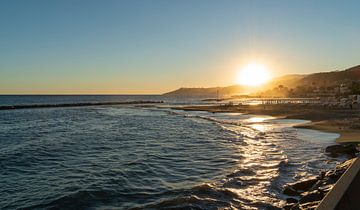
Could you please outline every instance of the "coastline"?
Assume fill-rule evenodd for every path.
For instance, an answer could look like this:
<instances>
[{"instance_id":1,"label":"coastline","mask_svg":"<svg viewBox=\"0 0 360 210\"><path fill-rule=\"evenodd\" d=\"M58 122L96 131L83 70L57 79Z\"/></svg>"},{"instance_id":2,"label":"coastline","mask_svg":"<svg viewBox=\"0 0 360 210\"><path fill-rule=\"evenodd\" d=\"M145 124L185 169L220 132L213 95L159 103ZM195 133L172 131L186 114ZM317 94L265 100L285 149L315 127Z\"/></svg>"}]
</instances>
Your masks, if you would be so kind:
<instances>
[{"instance_id":1,"label":"coastline","mask_svg":"<svg viewBox=\"0 0 360 210\"><path fill-rule=\"evenodd\" d=\"M300 128L318 130L326 132L337 133L340 135L336 140L336 143L342 144L347 143L360 143L360 132L359 130L351 129L344 128L340 126L334 125L332 121L326 120L323 121L306 123L301 125L293 126L296 128Z\"/></svg>"},{"instance_id":2,"label":"coastline","mask_svg":"<svg viewBox=\"0 0 360 210\"><path fill-rule=\"evenodd\" d=\"M291 104L291 105L233 105L192 106L180 107L171 107L174 109L189 111L226 112L233 112L256 115L265 115L285 119L295 119L310 120L310 122L294 126L296 128L311 129L326 132L337 133L340 135L336 140L337 145L328 146L324 151L330 156L346 155L347 161L337 164L335 168L325 171L320 170L317 176L305 179L292 183L288 183L283 186L283 194L286 198L285 203L282 207L284 209L316 209L321 206L336 205L351 197L355 203L351 206L357 206L356 201L351 194L347 193L348 189L354 191L354 187L355 177L359 176L358 171L354 172L353 163L358 160L357 156L358 150L356 147L360 145L360 119L359 115L360 111L345 109L332 109L319 106L308 106ZM330 199L334 196L341 196L337 199ZM348 197L343 198L344 194Z\"/></svg>"},{"instance_id":3,"label":"coastline","mask_svg":"<svg viewBox=\"0 0 360 210\"><path fill-rule=\"evenodd\" d=\"M317 105L297 105L293 104L287 105L278 105L218 105L196 106L172 107L172 109L175 109L187 111L204 111L216 113L217 112L230 112L259 115L267 115L279 118L288 119L295 119L310 120L311 122L295 126L295 128L300 128L317 130L327 132L337 133L340 135L338 139L336 139L336 143L360 143L360 111L347 109L338 109L324 107Z\"/></svg>"}]
</instances>

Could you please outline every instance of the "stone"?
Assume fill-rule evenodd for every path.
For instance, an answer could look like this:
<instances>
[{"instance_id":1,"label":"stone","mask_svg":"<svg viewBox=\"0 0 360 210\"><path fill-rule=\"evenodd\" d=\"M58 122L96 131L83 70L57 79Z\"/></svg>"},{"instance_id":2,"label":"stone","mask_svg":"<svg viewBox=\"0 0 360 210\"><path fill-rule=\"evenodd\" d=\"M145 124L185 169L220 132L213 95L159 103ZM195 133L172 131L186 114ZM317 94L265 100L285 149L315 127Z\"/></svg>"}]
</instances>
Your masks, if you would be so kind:
<instances>
[{"instance_id":1,"label":"stone","mask_svg":"<svg viewBox=\"0 0 360 210\"><path fill-rule=\"evenodd\" d=\"M288 210L294 209L292 208L297 204L293 203L290 203L285 205L284 204L283 209Z\"/></svg>"},{"instance_id":2,"label":"stone","mask_svg":"<svg viewBox=\"0 0 360 210\"><path fill-rule=\"evenodd\" d=\"M312 191L319 188L319 187L323 185L323 179L322 181L319 177L319 180L307 191Z\"/></svg>"},{"instance_id":3,"label":"stone","mask_svg":"<svg viewBox=\"0 0 360 210\"><path fill-rule=\"evenodd\" d=\"M285 186L284 191L283 189L283 194L291 196L296 196L301 194L301 192L299 192L292 188L292 186Z\"/></svg>"},{"instance_id":4,"label":"stone","mask_svg":"<svg viewBox=\"0 0 360 210\"><path fill-rule=\"evenodd\" d=\"M317 201L321 201L323 199L324 195L324 194L317 190L309 192L302 193L304 194L301 195L303 195L299 201L300 204L312 202Z\"/></svg>"},{"instance_id":5,"label":"stone","mask_svg":"<svg viewBox=\"0 0 360 210\"><path fill-rule=\"evenodd\" d=\"M333 187L333 185L323 185L325 186L320 186L318 189L319 191L325 194L329 192Z\"/></svg>"},{"instance_id":6,"label":"stone","mask_svg":"<svg viewBox=\"0 0 360 210\"><path fill-rule=\"evenodd\" d=\"M344 172L348 169L353 162L354 162L355 158L348 160L342 163L337 166L336 167L336 168L329 171L325 173L325 177L327 178L331 178L336 180L340 178Z\"/></svg>"},{"instance_id":7,"label":"stone","mask_svg":"<svg viewBox=\"0 0 360 210\"><path fill-rule=\"evenodd\" d=\"M313 210L317 208L321 201L313 201L315 202L311 202L305 203L300 205L300 209Z\"/></svg>"},{"instance_id":8,"label":"stone","mask_svg":"<svg viewBox=\"0 0 360 210\"><path fill-rule=\"evenodd\" d=\"M294 198L287 198L286 201L288 203L298 203L298 200Z\"/></svg>"},{"instance_id":9,"label":"stone","mask_svg":"<svg viewBox=\"0 0 360 210\"><path fill-rule=\"evenodd\" d=\"M350 155L354 155L359 151L356 149L356 145L352 144L347 144L345 145L333 145L326 147L325 152L330 154L333 155L345 154Z\"/></svg>"},{"instance_id":10,"label":"stone","mask_svg":"<svg viewBox=\"0 0 360 210\"><path fill-rule=\"evenodd\" d=\"M294 183L290 185L294 190L299 191L306 191L310 189L317 183L318 179L319 178L314 177L312 178L311 178L301 181Z\"/></svg>"},{"instance_id":11,"label":"stone","mask_svg":"<svg viewBox=\"0 0 360 210\"><path fill-rule=\"evenodd\" d=\"M301 209L299 203L296 204L291 207L291 210L304 210L302 209Z\"/></svg>"}]
</instances>

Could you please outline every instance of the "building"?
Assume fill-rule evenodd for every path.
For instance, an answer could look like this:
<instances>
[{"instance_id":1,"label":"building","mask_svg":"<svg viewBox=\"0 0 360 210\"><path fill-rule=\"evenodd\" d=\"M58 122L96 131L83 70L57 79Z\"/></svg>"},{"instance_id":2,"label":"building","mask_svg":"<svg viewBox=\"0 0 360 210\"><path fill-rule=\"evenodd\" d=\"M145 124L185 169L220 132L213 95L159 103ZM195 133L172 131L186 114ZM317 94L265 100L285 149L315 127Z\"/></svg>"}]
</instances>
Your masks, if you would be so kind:
<instances>
[{"instance_id":1,"label":"building","mask_svg":"<svg viewBox=\"0 0 360 210\"><path fill-rule=\"evenodd\" d=\"M352 92L351 91L347 84L342 83L339 88L339 90L340 94L344 94Z\"/></svg>"}]
</instances>

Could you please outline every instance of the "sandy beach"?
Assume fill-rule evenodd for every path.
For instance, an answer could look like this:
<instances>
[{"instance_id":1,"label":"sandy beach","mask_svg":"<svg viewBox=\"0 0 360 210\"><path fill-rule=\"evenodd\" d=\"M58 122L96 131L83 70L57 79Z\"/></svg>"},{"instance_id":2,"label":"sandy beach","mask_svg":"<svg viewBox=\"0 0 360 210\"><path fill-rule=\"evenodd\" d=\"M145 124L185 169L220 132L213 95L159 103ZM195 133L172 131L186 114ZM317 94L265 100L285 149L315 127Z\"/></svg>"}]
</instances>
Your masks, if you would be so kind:
<instances>
[{"instance_id":1,"label":"sandy beach","mask_svg":"<svg viewBox=\"0 0 360 210\"><path fill-rule=\"evenodd\" d=\"M220 105L198 106L172 107L174 109L178 109L188 111L197 111L220 112L235 112L247 114L268 115L280 118L289 119L300 119L309 120L312 122L296 126L298 128L312 129L341 134L340 137L335 141L338 143L351 143L360 141L360 110L355 110L323 107L318 105L298 105L290 104L288 105L284 104L282 105Z\"/></svg>"}]
</instances>

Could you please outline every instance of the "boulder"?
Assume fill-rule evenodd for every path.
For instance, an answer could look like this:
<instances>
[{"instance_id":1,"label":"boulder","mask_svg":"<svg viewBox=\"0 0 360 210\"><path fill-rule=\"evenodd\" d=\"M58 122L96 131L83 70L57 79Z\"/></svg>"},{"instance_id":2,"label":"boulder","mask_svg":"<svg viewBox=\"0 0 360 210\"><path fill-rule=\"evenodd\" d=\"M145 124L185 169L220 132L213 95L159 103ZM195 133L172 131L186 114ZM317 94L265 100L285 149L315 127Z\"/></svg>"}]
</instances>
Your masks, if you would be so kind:
<instances>
[{"instance_id":1,"label":"boulder","mask_svg":"<svg viewBox=\"0 0 360 210\"><path fill-rule=\"evenodd\" d=\"M288 185L287 187L286 185L283 191L283 194L291 196L297 196L301 194L301 192L297 191L290 186Z\"/></svg>"},{"instance_id":2,"label":"boulder","mask_svg":"<svg viewBox=\"0 0 360 210\"><path fill-rule=\"evenodd\" d=\"M286 204L282 207L285 209L297 210L304 209L315 209L319 204L323 198L332 188L334 184L353 163L356 158L354 158L337 165L335 168L326 172L322 171L318 177L314 177L285 186L283 193L289 196L300 196L299 202L296 198L286 198Z\"/></svg>"},{"instance_id":3,"label":"boulder","mask_svg":"<svg viewBox=\"0 0 360 210\"><path fill-rule=\"evenodd\" d=\"M342 163L335 168L337 169L338 168L342 168L347 169L351 166L356 159L357 158L353 158L351 159L350 159Z\"/></svg>"},{"instance_id":4,"label":"boulder","mask_svg":"<svg viewBox=\"0 0 360 210\"><path fill-rule=\"evenodd\" d=\"M321 201L313 201L315 202L311 202L305 203L300 205L300 209L312 210L316 209L318 205L319 205Z\"/></svg>"},{"instance_id":5,"label":"boulder","mask_svg":"<svg viewBox=\"0 0 360 210\"><path fill-rule=\"evenodd\" d=\"M354 162L355 158L348 160L336 166L336 168L329 171L325 173L325 178L331 179L338 180L342 175L350 166L353 162Z\"/></svg>"},{"instance_id":6,"label":"boulder","mask_svg":"<svg viewBox=\"0 0 360 210\"><path fill-rule=\"evenodd\" d=\"M317 177L312 177L314 178L311 178L290 184L290 185L294 190L299 191L307 191L309 190L317 183L318 179Z\"/></svg>"},{"instance_id":7,"label":"boulder","mask_svg":"<svg viewBox=\"0 0 360 210\"><path fill-rule=\"evenodd\" d=\"M298 203L294 205L289 209L294 210L304 210L302 209L301 209L299 203Z\"/></svg>"},{"instance_id":8,"label":"boulder","mask_svg":"<svg viewBox=\"0 0 360 210\"><path fill-rule=\"evenodd\" d=\"M333 188L333 185L329 184L331 185L327 185L321 186L319 187L318 190L323 193L326 194Z\"/></svg>"},{"instance_id":9,"label":"boulder","mask_svg":"<svg viewBox=\"0 0 360 210\"><path fill-rule=\"evenodd\" d=\"M317 190L309 192L307 192L303 193L301 199L299 201L300 204L312 202L317 201L321 201L323 199L324 195L323 193Z\"/></svg>"},{"instance_id":10,"label":"boulder","mask_svg":"<svg viewBox=\"0 0 360 210\"><path fill-rule=\"evenodd\" d=\"M292 203L298 203L298 200L294 198L288 198L286 199L286 203L289 203L287 204Z\"/></svg>"},{"instance_id":11,"label":"boulder","mask_svg":"<svg viewBox=\"0 0 360 210\"><path fill-rule=\"evenodd\" d=\"M293 207L297 204L293 203L287 203L289 204L285 204L282 208L286 210L290 210L295 208Z\"/></svg>"},{"instance_id":12,"label":"boulder","mask_svg":"<svg viewBox=\"0 0 360 210\"><path fill-rule=\"evenodd\" d=\"M357 147L353 144L347 144L345 145L333 145L326 147L325 152L330 154L331 155L335 155L345 154L354 156L358 151L356 148Z\"/></svg>"}]
</instances>

